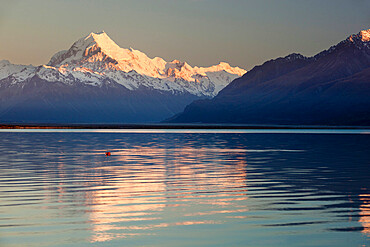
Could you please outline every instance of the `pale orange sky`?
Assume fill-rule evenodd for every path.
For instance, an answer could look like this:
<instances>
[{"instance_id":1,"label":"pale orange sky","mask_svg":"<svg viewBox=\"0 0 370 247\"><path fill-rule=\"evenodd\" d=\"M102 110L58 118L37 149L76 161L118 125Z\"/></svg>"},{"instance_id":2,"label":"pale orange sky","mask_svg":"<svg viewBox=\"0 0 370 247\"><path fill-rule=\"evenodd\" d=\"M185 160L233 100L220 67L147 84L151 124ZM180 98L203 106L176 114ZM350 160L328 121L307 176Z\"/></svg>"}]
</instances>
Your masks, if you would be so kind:
<instances>
[{"instance_id":1,"label":"pale orange sky","mask_svg":"<svg viewBox=\"0 0 370 247\"><path fill-rule=\"evenodd\" d=\"M317 0L227 0L143 0L129 1L107 0L103 1L91 0L0 0L0 60L7 59L14 63L39 65L47 63L52 55L61 50L68 49L75 41L91 32L105 31L118 45L124 48L132 47L145 53L150 57L159 56L169 61L175 59L186 61L193 66L209 66L224 60L232 65L248 69L267 60L295 52L310 56L339 42L351 34L370 27L370 1L329 0L325 1Z\"/></svg>"}]
</instances>

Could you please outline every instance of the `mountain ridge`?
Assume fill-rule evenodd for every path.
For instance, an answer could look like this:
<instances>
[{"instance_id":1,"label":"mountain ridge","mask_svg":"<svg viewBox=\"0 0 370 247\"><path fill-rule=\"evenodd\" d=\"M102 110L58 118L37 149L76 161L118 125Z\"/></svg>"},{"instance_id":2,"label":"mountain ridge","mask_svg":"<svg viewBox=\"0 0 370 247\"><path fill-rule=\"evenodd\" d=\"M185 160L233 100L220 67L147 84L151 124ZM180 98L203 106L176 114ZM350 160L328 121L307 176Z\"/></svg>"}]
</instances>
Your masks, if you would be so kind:
<instances>
[{"instance_id":1,"label":"mountain ridge","mask_svg":"<svg viewBox=\"0 0 370 247\"><path fill-rule=\"evenodd\" d=\"M179 114L168 120L169 122L182 123L198 122L209 123L236 123L259 124L327 124L331 125L340 124L361 124L370 125L370 78L370 54L369 29L350 36L346 39L312 57L305 57L299 54L292 54L285 57L267 61L263 64L255 67L241 77L232 82L222 90L213 99L196 101L186 107L183 113Z\"/></svg>"}]
</instances>

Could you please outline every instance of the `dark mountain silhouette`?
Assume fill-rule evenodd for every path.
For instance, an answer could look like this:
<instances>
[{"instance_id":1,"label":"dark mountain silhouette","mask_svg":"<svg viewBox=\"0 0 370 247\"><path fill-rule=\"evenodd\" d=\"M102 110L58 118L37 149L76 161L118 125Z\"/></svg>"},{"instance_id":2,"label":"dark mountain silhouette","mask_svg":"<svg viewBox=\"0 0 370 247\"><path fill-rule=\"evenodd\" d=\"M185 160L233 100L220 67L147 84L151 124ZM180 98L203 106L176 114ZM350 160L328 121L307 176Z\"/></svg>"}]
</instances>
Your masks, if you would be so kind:
<instances>
[{"instance_id":1,"label":"dark mountain silhouette","mask_svg":"<svg viewBox=\"0 0 370 247\"><path fill-rule=\"evenodd\" d=\"M168 120L168 122L183 123L199 122L206 123L232 123L255 124L282 124L315 125L370 125L370 29L362 31L356 35L352 35L345 40L327 50L320 53L313 57L305 57L299 54L294 54L266 62L262 66L257 66L240 78L236 79L221 91L214 99L197 100L185 108L184 112Z\"/></svg>"}]
</instances>

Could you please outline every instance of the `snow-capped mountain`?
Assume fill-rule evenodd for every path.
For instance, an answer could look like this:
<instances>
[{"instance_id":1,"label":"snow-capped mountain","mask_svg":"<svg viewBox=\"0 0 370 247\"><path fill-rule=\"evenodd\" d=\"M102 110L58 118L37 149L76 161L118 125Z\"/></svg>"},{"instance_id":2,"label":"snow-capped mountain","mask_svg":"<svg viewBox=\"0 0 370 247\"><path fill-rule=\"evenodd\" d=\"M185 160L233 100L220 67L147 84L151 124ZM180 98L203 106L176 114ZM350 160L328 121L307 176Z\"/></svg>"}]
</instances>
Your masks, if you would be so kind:
<instances>
[{"instance_id":1,"label":"snow-capped mountain","mask_svg":"<svg viewBox=\"0 0 370 247\"><path fill-rule=\"evenodd\" d=\"M30 66L12 65L6 61L2 61L0 66L0 80L12 75L14 83L21 82L30 77L36 75L41 79L54 82L58 81L67 84L72 84L77 81L94 86L101 86L104 81L108 80L119 84L130 90L135 90L139 88L148 88L162 91L171 92L175 94L184 93L189 93L198 96L204 96L213 97L223 88L234 79L243 75L246 71L237 67L232 68L229 64L222 62L217 65L206 68L200 67L191 67L188 63L175 60L169 63L158 57L152 59L142 52L131 48L127 49L121 48L112 40L108 36L104 31L99 33L92 33L74 43L69 50L60 51L53 56L48 64L35 68Z\"/></svg>"},{"instance_id":2,"label":"snow-capped mountain","mask_svg":"<svg viewBox=\"0 0 370 247\"><path fill-rule=\"evenodd\" d=\"M174 117L170 122L183 123L195 122L214 123L278 124L337 125L370 125L370 28L353 35L324 51L312 57L305 57L299 54L294 54L268 61L261 65L257 66L241 77L235 80L227 86L214 98L196 101L186 107L184 112Z\"/></svg>"},{"instance_id":3,"label":"snow-capped mountain","mask_svg":"<svg viewBox=\"0 0 370 247\"><path fill-rule=\"evenodd\" d=\"M161 120L183 110L185 106L196 99L213 97L230 82L244 74L246 71L223 62L210 67L193 67L186 63L175 60L170 63L159 57L151 58L139 50L121 48L104 32L90 34L78 40L67 50L61 51L55 54L46 65L37 66L16 65L4 60L0 61L0 121L15 122L27 121L40 122L102 122L107 123L116 122L153 122Z\"/></svg>"}]
</instances>

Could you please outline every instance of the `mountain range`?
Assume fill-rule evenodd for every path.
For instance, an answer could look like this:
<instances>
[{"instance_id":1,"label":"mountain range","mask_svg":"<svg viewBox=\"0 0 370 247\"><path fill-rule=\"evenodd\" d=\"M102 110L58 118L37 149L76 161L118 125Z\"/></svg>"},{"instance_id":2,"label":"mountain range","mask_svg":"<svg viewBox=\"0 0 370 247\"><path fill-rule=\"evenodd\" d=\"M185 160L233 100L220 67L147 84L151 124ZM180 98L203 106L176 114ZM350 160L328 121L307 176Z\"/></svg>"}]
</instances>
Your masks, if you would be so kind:
<instances>
[{"instance_id":1,"label":"mountain range","mask_svg":"<svg viewBox=\"0 0 370 247\"><path fill-rule=\"evenodd\" d=\"M50 60L48 64L39 66L25 65L15 65L6 60L0 61L0 122L69 123L116 123L157 122L170 117L183 110L186 105L197 99L212 98L221 90L233 80L243 75L246 71L223 62L210 67L192 67L188 63L175 60L168 62L159 57L150 58L142 52L131 48L127 49L121 48L104 32L90 34L74 43L69 49L58 52Z\"/></svg>"},{"instance_id":2,"label":"mountain range","mask_svg":"<svg viewBox=\"0 0 370 247\"><path fill-rule=\"evenodd\" d=\"M298 54L294 54L268 61L254 68L222 89L217 96L211 99L197 100L187 106L183 112L166 121L173 123L227 123L250 124L323 125L370 125L370 29L350 36L346 39L312 57L308 57Z\"/></svg>"},{"instance_id":3,"label":"mountain range","mask_svg":"<svg viewBox=\"0 0 370 247\"><path fill-rule=\"evenodd\" d=\"M223 62L210 67L193 67L186 63L175 60L168 62L159 57L151 58L138 50L121 48L103 32L90 34L76 41L69 49L56 53L47 64L39 66L16 65L4 60L0 61L0 120L3 124L7 122L46 123L139 123L164 121L171 123L215 123L301 125L370 125L370 29L350 36L346 39L312 57L307 57L296 53L268 61L247 72L242 69Z\"/></svg>"}]
</instances>

